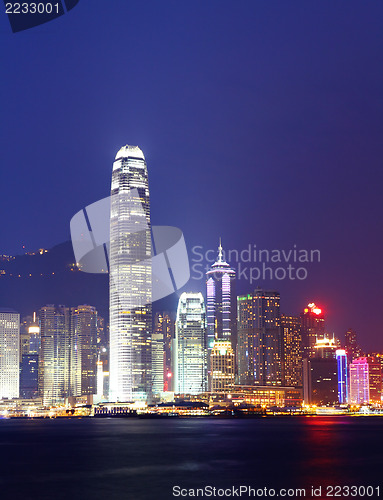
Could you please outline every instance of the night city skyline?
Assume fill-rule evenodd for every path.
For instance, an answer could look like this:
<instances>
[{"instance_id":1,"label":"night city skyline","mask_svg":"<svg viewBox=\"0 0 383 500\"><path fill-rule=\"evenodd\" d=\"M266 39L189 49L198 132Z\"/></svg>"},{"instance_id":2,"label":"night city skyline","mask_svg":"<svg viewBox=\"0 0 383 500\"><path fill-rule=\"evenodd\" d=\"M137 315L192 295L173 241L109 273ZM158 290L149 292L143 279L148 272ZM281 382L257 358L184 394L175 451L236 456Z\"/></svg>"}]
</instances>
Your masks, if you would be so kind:
<instances>
[{"instance_id":1,"label":"night city skyline","mask_svg":"<svg viewBox=\"0 0 383 500\"><path fill-rule=\"evenodd\" d=\"M383 403L383 205L382 201L383 171L383 3L378 0L240 0L29 0L18 2L3 1L0 10L0 38L2 42L0 210L0 451L0 495L17 500L142 500L204 497L375 498L382 497Z\"/></svg>"},{"instance_id":2,"label":"night city skyline","mask_svg":"<svg viewBox=\"0 0 383 500\"><path fill-rule=\"evenodd\" d=\"M1 35L8 48L1 57L8 76L3 81L3 163L0 181L6 189L0 201L3 218L1 253L15 255L42 247L49 248L69 239L69 220L79 209L108 195L110 161L119 147L127 142L141 145L151 166L150 184L153 224L168 224L182 229L189 250L198 244L214 250L221 235L225 247L240 250L254 244L259 248L288 250L293 247L321 250L321 262L310 267L308 279L299 283L288 280L258 283L263 287L279 290L284 298L283 311L295 313L308 301L315 300L326 310L329 331L340 335L351 327L362 335L367 348L383 348L380 318L382 260L381 147L382 44L379 26L383 5L373 1L361 7L358 2L338 3L326 7L297 2L293 5L248 3L235 6L236 16L232 16L231 2L194 3L192 8L176 4L161 7L150 1L150 10L133 1L129 5L128 30L121 29L125 22L117 12L126 10L125 3L117 0L105 11L102 2L95 2L91 12L83 0L72 12L48 24L16 34L11 33L5 15L1 19ZM238 280L238 293L248 292L248 283ZM134 18L146 19L143 26L134 24ZM222 36L229 29L231 37Z\"/></svg>"}]
</instances>

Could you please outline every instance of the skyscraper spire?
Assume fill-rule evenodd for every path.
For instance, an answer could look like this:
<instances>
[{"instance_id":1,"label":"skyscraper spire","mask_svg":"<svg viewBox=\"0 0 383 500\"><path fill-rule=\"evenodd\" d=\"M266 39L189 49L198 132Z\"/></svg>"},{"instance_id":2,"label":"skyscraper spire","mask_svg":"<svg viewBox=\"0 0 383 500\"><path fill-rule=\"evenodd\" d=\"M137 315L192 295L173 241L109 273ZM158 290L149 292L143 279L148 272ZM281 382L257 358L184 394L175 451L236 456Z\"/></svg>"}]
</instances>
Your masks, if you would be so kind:
<instances>
[{"instance_id":1,"label":"skyscraper spire","mask_svg":"<svg viewBox=\"0 0 383 500\"><path fill-rule=\"evenodd\" d=\"M223 254L223 250L222 246L221 237L219 239L218 257L218 261L216 262L221 263L223 262L222 258Z\"/></svg>"}]
</instances>

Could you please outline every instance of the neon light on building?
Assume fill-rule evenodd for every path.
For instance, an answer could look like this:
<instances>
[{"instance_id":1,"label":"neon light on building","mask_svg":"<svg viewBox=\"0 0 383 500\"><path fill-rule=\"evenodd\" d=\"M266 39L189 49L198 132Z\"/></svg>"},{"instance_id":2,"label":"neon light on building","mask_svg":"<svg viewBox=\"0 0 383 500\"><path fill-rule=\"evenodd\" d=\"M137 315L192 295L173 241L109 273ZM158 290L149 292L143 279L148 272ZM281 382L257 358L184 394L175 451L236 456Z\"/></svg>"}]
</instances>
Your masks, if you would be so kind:
<instances>
[{"instance_id":1,"label":"neon light on building","mask_svg":"<svg viewBox=\"0 0 383 500\"><path fill-rule=\"evenodd\" d=\"M343 404L348 402L348 363L346 351L342 349L338 349L336 352L337 365L338 381L338 397L339 403Z\"/></svg>"}]
</instances>

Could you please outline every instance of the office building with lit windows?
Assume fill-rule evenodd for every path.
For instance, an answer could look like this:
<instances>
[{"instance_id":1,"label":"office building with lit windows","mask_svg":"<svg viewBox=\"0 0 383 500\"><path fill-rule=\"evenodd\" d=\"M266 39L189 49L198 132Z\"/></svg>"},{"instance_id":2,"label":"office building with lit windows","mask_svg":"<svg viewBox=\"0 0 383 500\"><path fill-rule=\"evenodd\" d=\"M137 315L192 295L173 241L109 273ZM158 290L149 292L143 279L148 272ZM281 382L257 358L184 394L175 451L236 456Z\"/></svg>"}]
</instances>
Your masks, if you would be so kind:
<instances>
[{"instance_id":1,"label":"office building with lit windows","mask_svg":"<svg viewBox=\"0 0 383 500\"><path fill-rule=\"evenodd\" d=\"M323 338L325 331L325 323L323 311L313 303L309 303L308 305L300 315L301 319L302 347L303 351L303 357L309 358L315 355L314 347L318 338Z\"/></svg>"},{"instance_id":2,"label":"office building with lit windows","mask_svg":"<svg viewBox=\"0 0 383 500\"><path fill-rule=\"evenodd\" d=\"M281 314L281 321L282 353L282 369L284 385L294 387L302 387L302 357L301 334L301 322L299 317L291 316Z\"/></svg>"},{"instance_id":3,"label":"office building with lit windows","mask_svg":"<svg viewBox=\"0 0 383 500\"><path fill-rule=\"evenodd\" d=\"M238 297L238 372L240 385L282 385L281 334L280 301L279 292L256 289L253 293Z\"/></svg>"},{"instance_id":4,"label":"office building with lit windows","mask_svg":"<svg viewBox=\"0 0 383 500\"><path fill-rule=\"evenodd\" d=\"M220 240L217 260L206 273L207 279L207 298L206 302L207 318L207 340L208 355L209 357L215 341L229 341L235 354L237 346L237 298L235 292L235 277L236 273L224 259L222 245Z\"/></svg>"},{"instance_id":5,"label":"office building with lit windows","mask_svg":"<svg viewBox=\"0 0 383 500\"><path fill-rule=\"evenodd\" d=\"M217 392L225 390L233 386L235 381L234 377L235 375L235 359L233 350L230 341L218 340L214 342L210 357L211 371L211 387L213 392Z\"/></svg>"},{"instance_id":6,"label":"office building with lit windows","mask_svg":"<svg viewBox=\"0 0 383 500\"><path fill-rule=\"evenodd\" d=\"M175 322L172 314L167 311L162 312L156 312L154 319L154 324L152 340L152 362L153 392L172 391L173 389L173 372L171 350L172 340L174 339L175 329ZM162 368L162 375L159 373ZM153 345L155 341L157 345ZM163 388L160 390L160 385Z\"/></svg>"},{"instance_id":7,"label":"office building with lit windows","mask_svg":"<svg viewBox=\"0 0 383 500\"><path fill-rule=\"evenodd\" d=\"M41 343L39 357L39 391L43 401L43 406L54 406L52 405L63 403L67 397L71 396L71 380L70 376L71 356L71 335L72 331L71 314L70 308L62 305L56 307L53 305L46 305L40 309L39 314L41 329Z\"/></svg>"},{"instance_id":8,"label":"office building with lit windows","mask_svg":"<svg viewBox=\"0 0 383 500\"><path fill-rule=\"evenodd\" d=\"M0 308L0 399L5 398L15 398L19 397L19 353L20 331L20 315L13 310Z\"/></svg>"},{"instance_id":9,"label":"office building with lit windows","mask_svg":"<svg viewBox=\"0 0 383 500\"><path fill-rule=\"evenodd\" d=\"M118 151L113 166L111 193L110 247L109 257L110 269L109 275L110 303L110 401L133 401L150 399L152 380L151 370L152 294L151 236L150 209L147 165L142 151L139 147L126 145Z\"/></svg>"},{"instance_id":10,"label":"office building with lit windows","mask_svg":"<svg viewBox=\"0 0 383 500\"><path fill-rule=\"evenodd\" d=\"M198 394L207 391L207 358L206 335L206 312L204 299L201 293L189 293L183 292L180 297L177 310L175 336L173 343L174 389L177 394Z\"/></svg>"},{"instance_id":11,"label":"office building with lit windows","mask_svg":"<svg viewBox=\"0 0 383 500\"><path fill-rule=\"evenodd\" d=\"M71 392L73 396L90 396L97 393L97 323L98 317L96 308L89 305L80 305L71 310L72 317L71 352Z\"/></svg>"},{"instance_id":12,"label":"office building with lit windows","mask_svg":"<svg viewBox=\"0 0 383 500\"><path fill-rule=\"evenodd\" d=\"M371 357L362 357L354 360L350 365L350 403L359 405L366 404L380 404L382 401L382 371L380 362Z\"/></svg>"},{"instance_id":13,"label":"office building with lit windows","mask_svg":"<svg viewBox=\"0 0 383 500\"><path fill-rule=\"evenodd\" d=\"M46 305L39 312L41 330L40 334L41 338L39 354L39 392L42 397L44 406L51 406L65 402L69 398L78 398L84 396L88 396L88 402L91 402L91 398L97 391L97 311L93 306L85 305L80 305L74 308L64 306Z\"/></svg>"}]
</instances>

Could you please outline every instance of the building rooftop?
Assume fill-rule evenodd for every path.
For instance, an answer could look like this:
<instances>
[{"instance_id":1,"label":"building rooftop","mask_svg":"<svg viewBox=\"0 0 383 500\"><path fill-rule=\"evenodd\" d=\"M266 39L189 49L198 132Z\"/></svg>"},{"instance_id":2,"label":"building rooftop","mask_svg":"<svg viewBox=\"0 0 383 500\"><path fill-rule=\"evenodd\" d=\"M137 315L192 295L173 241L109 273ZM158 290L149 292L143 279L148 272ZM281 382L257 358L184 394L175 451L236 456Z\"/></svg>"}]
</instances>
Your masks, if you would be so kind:
<instances>
[{"instance_id":1,"label":"building rooftop","mask_svg":"<svg viewBox=\"0 0 383 500\"><path fill-rule=\"evenodd\" d=\"M120 158L129 157L139 158L145 160L145 158L143 152L138 146L126 145L125 144L117 153L115 159L116 160Z\"/></svg>"}]
</instances>

